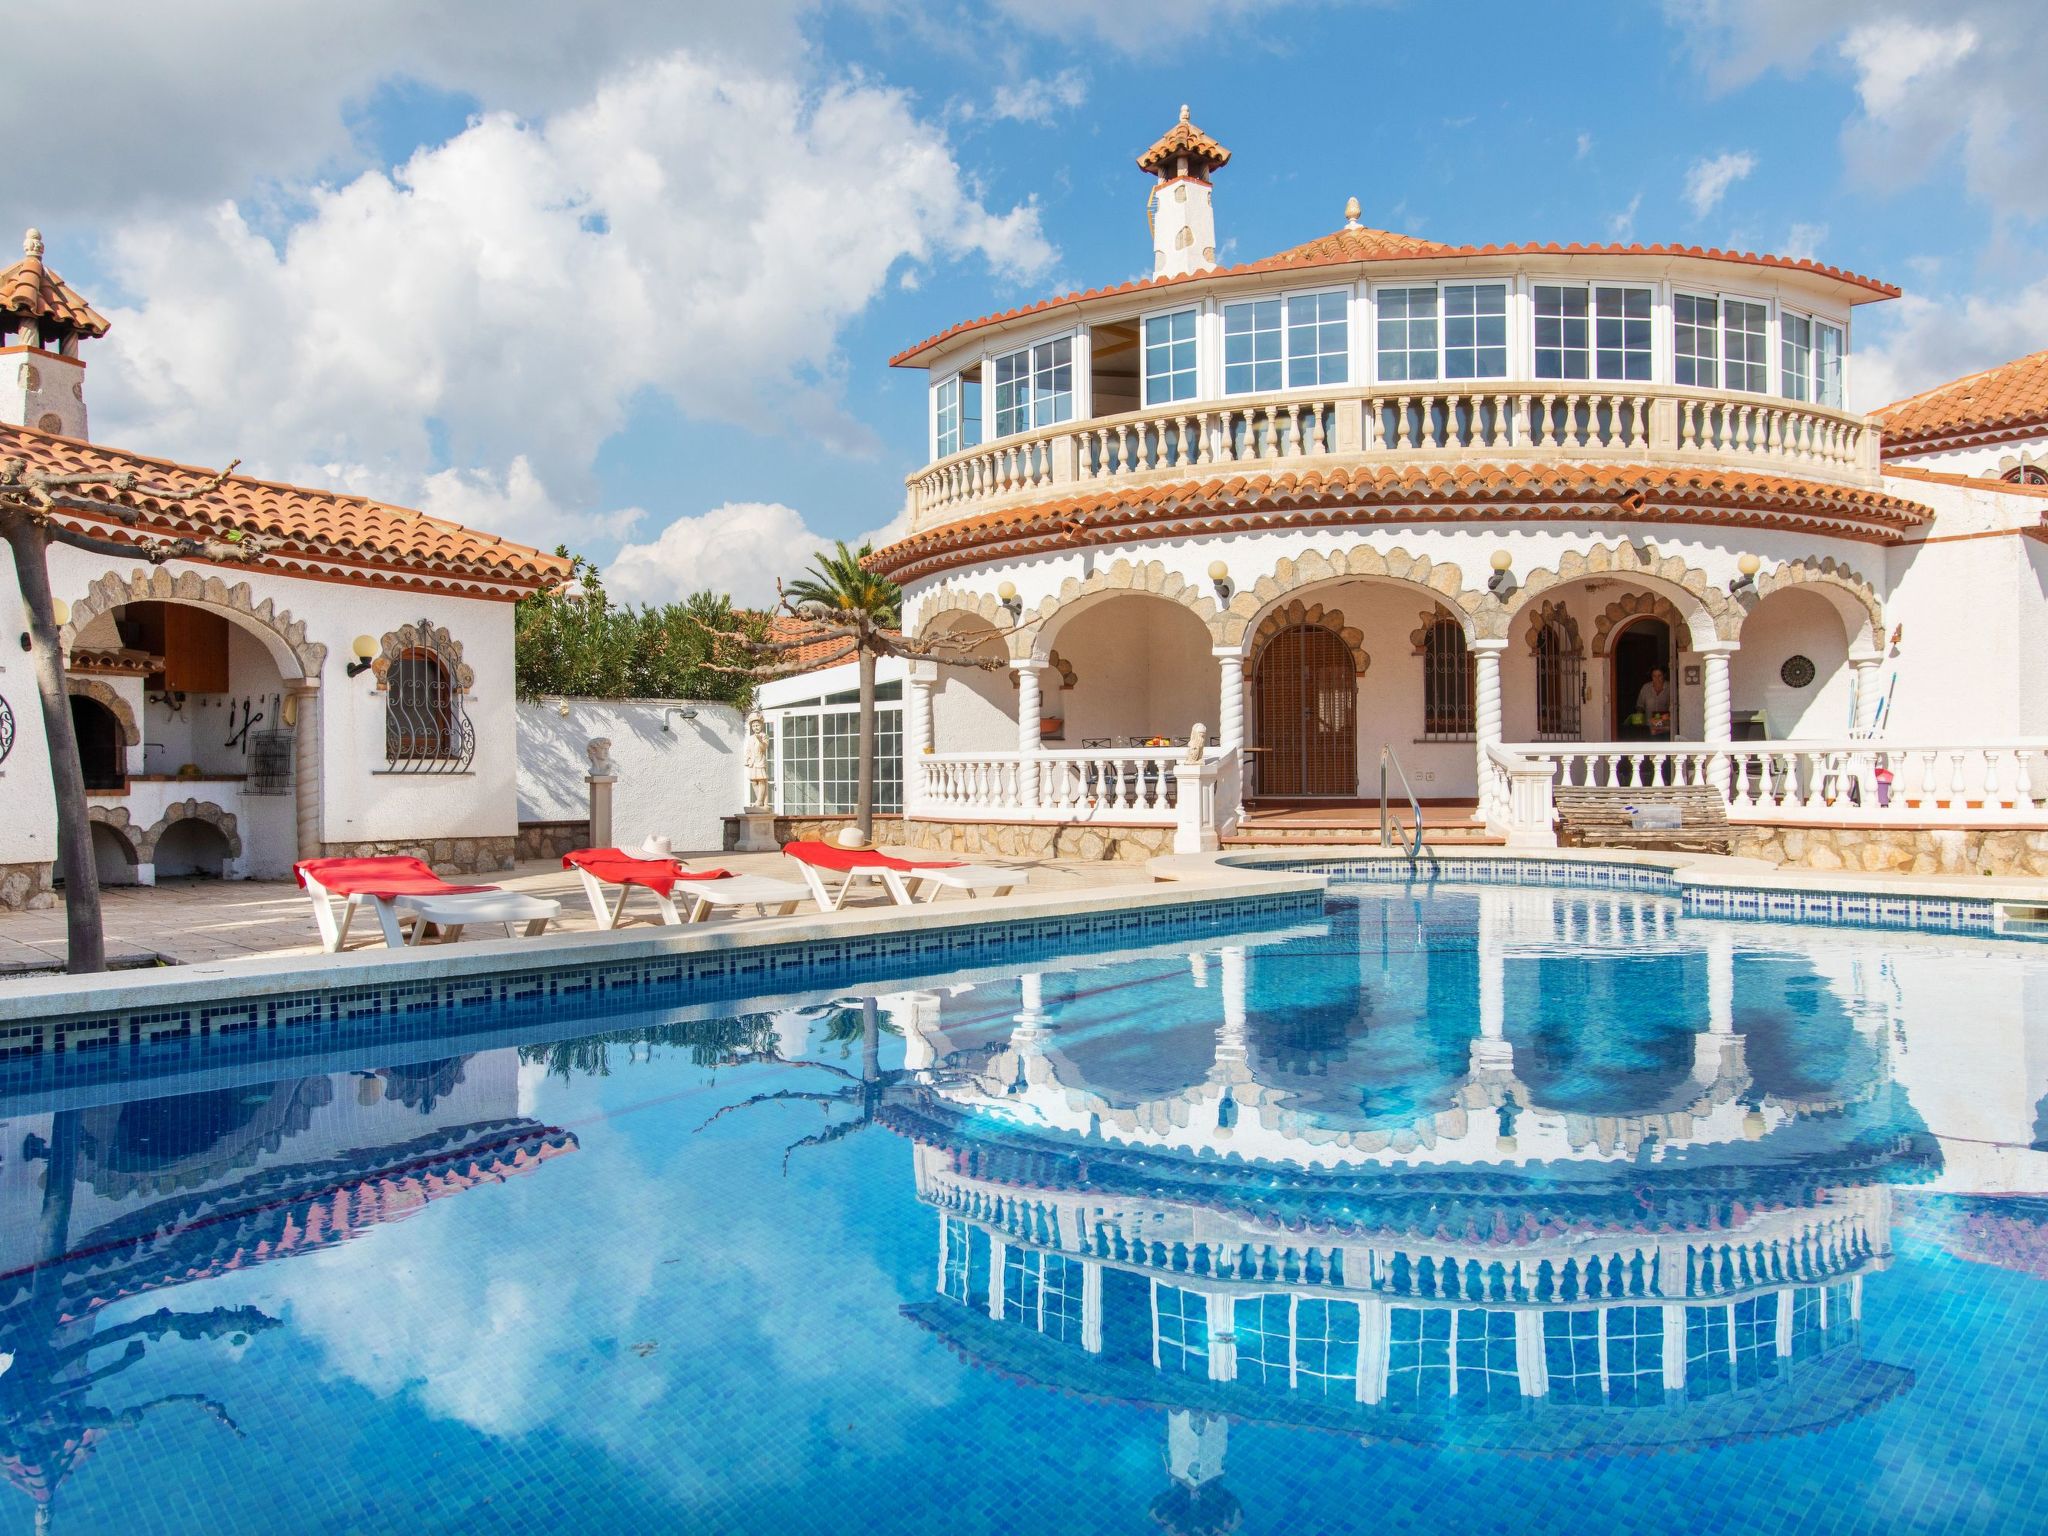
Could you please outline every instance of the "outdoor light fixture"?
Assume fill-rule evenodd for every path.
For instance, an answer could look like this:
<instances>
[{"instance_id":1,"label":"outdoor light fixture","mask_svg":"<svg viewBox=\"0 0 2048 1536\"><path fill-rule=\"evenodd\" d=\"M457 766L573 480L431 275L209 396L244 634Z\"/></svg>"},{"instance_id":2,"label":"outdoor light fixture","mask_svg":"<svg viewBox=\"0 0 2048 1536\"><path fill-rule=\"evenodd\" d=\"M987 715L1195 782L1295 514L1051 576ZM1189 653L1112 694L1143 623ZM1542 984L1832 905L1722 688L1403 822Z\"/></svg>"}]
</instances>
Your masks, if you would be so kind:
<instances>
[{"instance_id":1,"label":"outdoor light fixture","mask_svg":"<svg viewBox=\"0 0 2048 1536\"><path fill-rule=\"evenodd\" d=\"M694 721L698 716L698 711L692 707L683 707L671 706L664 709L662 729L664 733L672 733L671 716L679 717L686 723Z\"/></svg>"},{"instance_id":2,"label":"outdoor light fixture","mask_svg":"<svg viewBox=\"0 0 2048 1536\"><path fill-rule=\"evenodd\" d=\"M1021 619L1022 603L1014 583L1009 580L1005 580L998 585L997 593L1000 603L1009 614L1012 622L1016 623Z\"/></svg>"},{"instance_id":3,"label":"outdoor light fixture","mask_svg":"<svg viewBox=\"0 0 2048 1536\"><path fill-rule=\"evenodd\" d=\"M349 664L346 669L347 676L352 678L369 669L373 666L378 647L377 641L367 635L359 635L352 642L352 651L357 659Z\"/></svg>"},{"instance_id":4,"label":"outdoor light fixture","mask_svg":"<svg viewBox=\"0 0 2048 1536\"><path fill-rule=\"evenodd\" d=\"M1219 559L1211 562L1208 568L1208 574L1220 602L1227 605L1233 596L1234 588L1229 579L1227 563Z\"/></svg>"},{"instance_id":5,"label":"outdoor light fixture","mask_svg":"<svg viewBox=\"0 0 2048 1536\"><path fill-rule=\"evenodd\" d=\"M1492 574L1488 578L1488 588L1498 598L1504 598L1516 587L1512 571L1512 553L1503 547L1495 551L1491 557Z\"/></svg>"},{"instance_id":6,"label":"outdoor light fixture","mask_svg":"<svg viewBox=\"0 0 2048 1536\"><path fill-rule=\"evenodd\" d=\"M1759 557L1753 553L1743 553L1737 561L1739 575L1730 581L1729 588L1731 597L1754 589L1756 576L1760 568L1761 562Z\"/></svg>"}]
</instances>

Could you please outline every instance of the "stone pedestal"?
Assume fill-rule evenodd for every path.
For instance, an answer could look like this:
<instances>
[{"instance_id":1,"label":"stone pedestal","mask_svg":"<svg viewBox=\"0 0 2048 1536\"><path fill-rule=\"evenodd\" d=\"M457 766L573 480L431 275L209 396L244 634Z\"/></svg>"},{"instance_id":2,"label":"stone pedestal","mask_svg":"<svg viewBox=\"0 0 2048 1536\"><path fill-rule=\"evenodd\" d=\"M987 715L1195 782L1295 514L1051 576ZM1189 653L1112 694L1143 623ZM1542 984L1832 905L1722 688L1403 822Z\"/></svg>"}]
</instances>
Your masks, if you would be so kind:
<instances>
[{"instance_id":1,"label":"stone pedestal","mask_svg":"<svg viewBox=\"0 0 2048 1536\"><path fill-rule=\"evenodd\" d=\"M742 811L739 820L739 834L736 852L777 852L780 848L775 829L776 814L769 810L749 810Z\"/></svg>"}]
</instances>

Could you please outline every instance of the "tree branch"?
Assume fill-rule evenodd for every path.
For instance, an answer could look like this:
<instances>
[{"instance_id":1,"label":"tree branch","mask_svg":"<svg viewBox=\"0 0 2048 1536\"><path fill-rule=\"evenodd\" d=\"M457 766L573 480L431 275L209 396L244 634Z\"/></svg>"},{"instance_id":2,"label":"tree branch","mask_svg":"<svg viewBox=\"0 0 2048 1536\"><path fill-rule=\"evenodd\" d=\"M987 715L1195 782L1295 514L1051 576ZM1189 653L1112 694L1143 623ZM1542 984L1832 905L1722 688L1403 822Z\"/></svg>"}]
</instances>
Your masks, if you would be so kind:
<instances>
[{"instance_id":1,"label":"tree branch","mask_svg":"<svg viewBox=\"0 0 2048 1536\"><path fill-rule=\"evenodd\" d=\"M184 538L127 543L84 533L57 523L47 523L45 530L48 541L92 553L120 558L137 559L159 565L174 559L204 559L214 561L233 562L261 552L268 547L265 542L250 536L237 543L216 539Z\"/></svg>"}]
</instances>

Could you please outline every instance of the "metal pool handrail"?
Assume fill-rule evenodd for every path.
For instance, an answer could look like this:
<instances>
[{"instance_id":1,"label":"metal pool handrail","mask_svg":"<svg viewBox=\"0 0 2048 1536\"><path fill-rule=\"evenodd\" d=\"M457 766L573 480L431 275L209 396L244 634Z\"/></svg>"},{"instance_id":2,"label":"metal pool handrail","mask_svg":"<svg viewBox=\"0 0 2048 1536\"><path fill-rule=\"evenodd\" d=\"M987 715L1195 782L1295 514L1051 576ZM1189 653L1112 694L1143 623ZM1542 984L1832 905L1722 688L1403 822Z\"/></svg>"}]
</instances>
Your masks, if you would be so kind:
<instances>
[{"instance_id":1,"label":"metal pool handrail","mask_svg":"<svg viewBox=\"0 0 2048 1536\"><path fill-rule=\"evenodd\" d=\"M1392 847L1387 814L1388 766L1391 762L1409 801L1413 818L1414 834L1407 855L1412 859L1419 859L1423 835L1423 824L1419 804L1398 757L1390 746L1382 745L1380 766L1380 830L1382 847Z\"/></svg>"}]
</instances>

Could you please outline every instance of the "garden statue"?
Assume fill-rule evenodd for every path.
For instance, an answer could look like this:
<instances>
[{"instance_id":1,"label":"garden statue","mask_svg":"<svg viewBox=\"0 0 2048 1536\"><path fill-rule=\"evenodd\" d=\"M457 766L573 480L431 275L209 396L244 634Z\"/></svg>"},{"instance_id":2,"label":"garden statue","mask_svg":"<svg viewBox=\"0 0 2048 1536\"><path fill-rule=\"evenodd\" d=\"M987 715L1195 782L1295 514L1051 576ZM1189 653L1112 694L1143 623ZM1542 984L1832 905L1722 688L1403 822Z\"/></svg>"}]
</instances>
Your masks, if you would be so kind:
<instances>
[{"instance_id":1,"label":"garden statue","mask_svg":"<svg viewBox=\"0 0 2048 1536\"><path fill-rule=\"evenodd\" d=\"M770 803L770 746L764 718L757 712L749 717L744 753L744 764L748 787L747 810L768 810Z\"/></svg>"}]
</instances>

